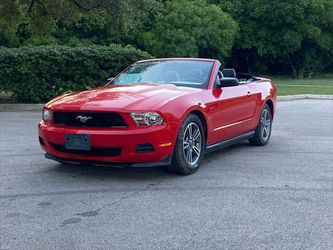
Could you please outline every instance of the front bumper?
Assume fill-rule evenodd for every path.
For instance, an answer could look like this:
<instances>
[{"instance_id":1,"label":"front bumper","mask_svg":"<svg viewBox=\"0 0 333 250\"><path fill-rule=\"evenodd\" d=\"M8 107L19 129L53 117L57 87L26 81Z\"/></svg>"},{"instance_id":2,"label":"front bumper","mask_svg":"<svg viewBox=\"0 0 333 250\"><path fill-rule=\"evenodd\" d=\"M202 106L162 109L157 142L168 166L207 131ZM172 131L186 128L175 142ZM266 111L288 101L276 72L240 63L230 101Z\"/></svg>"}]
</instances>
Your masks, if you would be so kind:
<instances>
[{"instance_id":1,"label":"front bumper","mask_svg":"<svg viewBox=\"0 0 333 250\"><path fill-rule=\"evenodd\" d=\"M105 129L77 128L56 126L45 124L42 120L38 126L39 139L41 146L46 152L46 157L61 162L81 163L99 165L116 165L129 166L135 164L148 163L152 165L159 165L160 162L166 166L172 154L178 131L176 127L171 125L165 125L131 129ZM64 147L65 143L65 134L86 134L90 135L92 148L96 149L115 148L121 148L120 154L115 155L95 155L91 153L79 152L67 152L59 149L56 145ZM149 144L154 148L152 152L138 152L138 145Z\"/></svg>"}]
</instances>

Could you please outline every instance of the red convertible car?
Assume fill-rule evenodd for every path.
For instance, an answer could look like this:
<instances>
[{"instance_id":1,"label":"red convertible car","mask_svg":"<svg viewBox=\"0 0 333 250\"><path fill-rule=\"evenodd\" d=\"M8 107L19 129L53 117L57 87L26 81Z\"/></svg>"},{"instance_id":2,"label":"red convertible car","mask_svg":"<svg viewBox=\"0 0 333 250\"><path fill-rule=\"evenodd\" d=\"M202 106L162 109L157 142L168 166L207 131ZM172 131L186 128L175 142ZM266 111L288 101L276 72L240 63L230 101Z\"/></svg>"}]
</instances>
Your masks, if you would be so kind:
<instances>
[{"instance_id":1,"label":"red convertible car","mask_svg":"<svg viewBox=\"0 0 333 250\"><path fill-rule=\"evenodd\" d=\"M276 88L271 80L246 74L236 73L234 69L222 69L220 61L211 59L173 58L147 60L134 63L114 78L105 86L76 93L69 93L54 99L45 105L43 109L42 120L39 124L39 139L41 146L46 152L45 157L66 164L83 164L125 166L167 166L170 171L182 174L192 174L198 169L204 154L242 140L248 140L255 145L265 145L269 141L276 104Z\"/></svg>"}]
</instances>

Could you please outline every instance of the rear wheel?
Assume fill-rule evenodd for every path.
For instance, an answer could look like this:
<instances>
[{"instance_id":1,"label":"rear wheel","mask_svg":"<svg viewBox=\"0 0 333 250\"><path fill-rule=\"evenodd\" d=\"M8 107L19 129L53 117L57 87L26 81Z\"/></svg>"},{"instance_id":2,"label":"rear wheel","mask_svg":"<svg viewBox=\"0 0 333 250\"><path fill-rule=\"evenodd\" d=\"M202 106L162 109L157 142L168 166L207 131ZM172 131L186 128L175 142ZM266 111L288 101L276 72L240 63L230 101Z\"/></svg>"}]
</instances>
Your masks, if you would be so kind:
<instances>
[{"instance_id":1,"label":"rear wheel","mask_svg":"<svg viewBox=\"0 0 333 250\"><path fill-rule=\"evenodd\" d=\"M185 120L180 128L177 139L174 151L172 162L168 169L172 172L180 174L187 175L195 173L199 167L203 157L205 148L206 147L204 131L203 126L199 118L195 114L190 114Z\"/></svg>"},{"instance_id":2,"label":"rear wheel","mask_svg":"<svg viewBox=\"0 0 333 250\"><path fill-rule=\"evenodd\" d=\"M269 140L271 135L272 121L272 116L271 111L268 105L266 103L263 108L261 113L259 122L255 131L255 133L253 137L249 140L251 144L255 145L262 146L267 144Z\"/></svg>"}]
</instances>

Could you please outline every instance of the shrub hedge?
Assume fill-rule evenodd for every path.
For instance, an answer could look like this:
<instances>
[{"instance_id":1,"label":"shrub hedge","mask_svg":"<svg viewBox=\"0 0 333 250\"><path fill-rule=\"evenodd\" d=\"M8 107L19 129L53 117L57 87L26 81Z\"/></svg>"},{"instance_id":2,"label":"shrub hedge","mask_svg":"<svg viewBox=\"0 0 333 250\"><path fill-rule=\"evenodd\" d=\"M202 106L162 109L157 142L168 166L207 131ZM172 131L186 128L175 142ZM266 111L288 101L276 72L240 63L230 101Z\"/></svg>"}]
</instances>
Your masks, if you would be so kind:
<instances>
[{"instance_id":1,"label":"shrub hedge","mask_svg":"<svg viewBox=\"0 0 333 250\"><path fill-rule=\"evenodd\" d=\"M18 101L31 103L44 102L67 91L74 91L87 89L98 85L105 82L107 78L113 76L118 72L130 64L138 60L152 58L148 53L136 49L130 46L122 47L118 45L104 46L74 47L56 46L25 47L9 49L10 48L0 48L0 91L9 91L13 93L13 97Z\"/></svg>"}]
</instances>

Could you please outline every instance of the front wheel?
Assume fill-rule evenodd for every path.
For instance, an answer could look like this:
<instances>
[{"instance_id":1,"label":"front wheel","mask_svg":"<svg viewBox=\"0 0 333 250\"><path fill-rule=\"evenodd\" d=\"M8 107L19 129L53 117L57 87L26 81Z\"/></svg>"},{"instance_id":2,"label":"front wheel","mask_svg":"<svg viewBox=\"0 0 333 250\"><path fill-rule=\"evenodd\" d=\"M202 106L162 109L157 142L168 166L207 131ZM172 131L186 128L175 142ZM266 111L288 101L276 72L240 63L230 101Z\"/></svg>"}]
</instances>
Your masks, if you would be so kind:
<instances>
[{"instance_id":1,"label":"front wheel","mask_svg":"<svg viewBox=\"0 0 333 250\"><path fill-rule=\"evenodd\" d=\"M253 137L249 140L251 144L259 146L262 146L267 144L269 140L271 135L272 123L272 116L271 111L268 105L266 103L263 108L261 113L259 122L255 131L255 133Z\"/></svg>"},{"instance_id":2,"label":"front wheel","mask_svg":"<svg viewBox=\"0 0 333 250\"><path fill-rule=\"evenodd\" d=\"M199 118L195 114L190 114L185 120L180 128L177 139L174 151L172 162L168 169L172 172L180 174L187 175L195 173L198 169L203 158L204 152L206 145L205 136L203 126Z\"/></svg>"}]
</instances>

